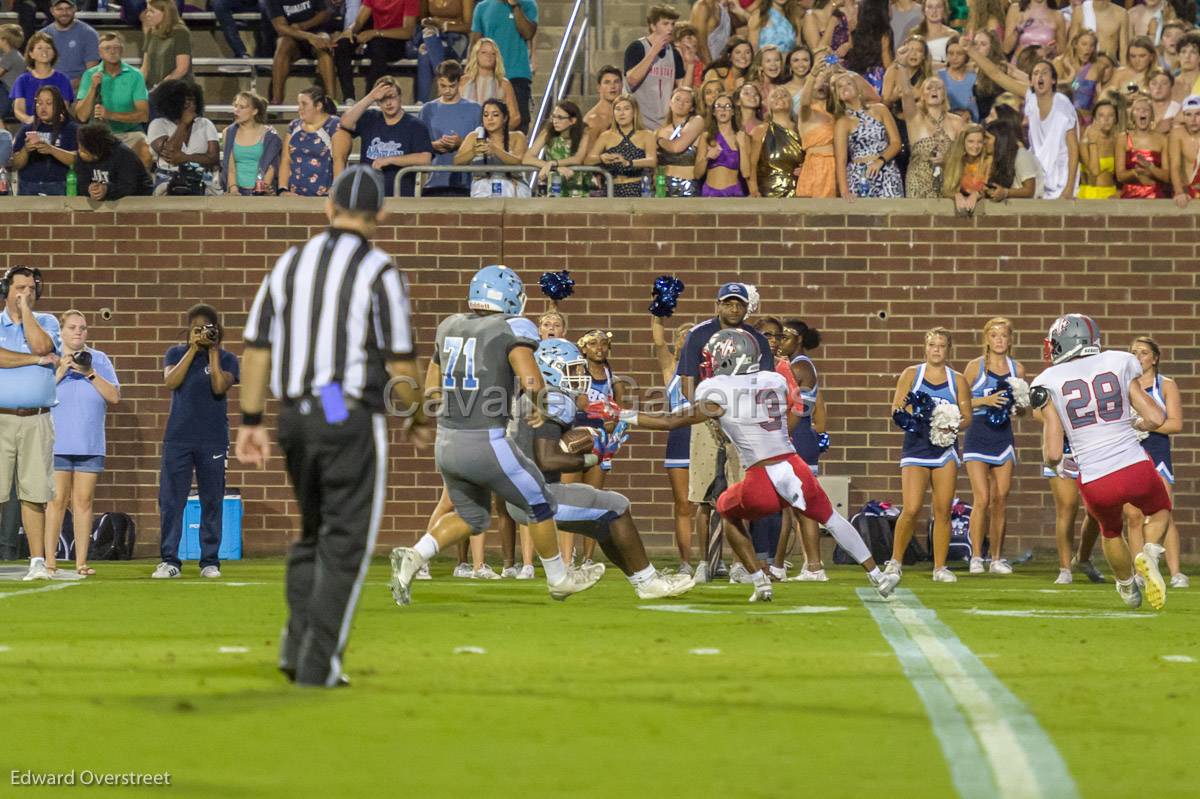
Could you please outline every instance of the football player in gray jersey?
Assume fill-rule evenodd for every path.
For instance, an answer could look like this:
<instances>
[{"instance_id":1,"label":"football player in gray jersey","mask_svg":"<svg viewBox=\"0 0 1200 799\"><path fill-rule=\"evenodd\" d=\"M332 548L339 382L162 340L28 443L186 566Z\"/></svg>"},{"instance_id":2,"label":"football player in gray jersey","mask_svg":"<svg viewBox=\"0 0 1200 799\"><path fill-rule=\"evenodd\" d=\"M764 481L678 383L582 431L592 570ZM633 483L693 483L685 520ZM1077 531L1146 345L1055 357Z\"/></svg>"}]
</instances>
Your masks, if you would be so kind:
<instances>
[{"instance_id":1,"label":"football player in gray jersey","mask_svg":"<svg viewBox=\"0 0 1200 799\"><path fill-rule=\"evenodd\" d=\"M572 427L576 414L576 397L585 396L588 382L587 364L577 346L563 339L551 338L540 343L535 356L547 387L543 424L535 428L528 422L533 402L528 394L519 398L517 411L509 425L509 432L520 451L536 463L544 475L549 493L557 505L555 520L560 530L583 535L596 541L609 559L626 575L639 599L663 598L687 593L694 585L690 576L678 574L662 575L649 562L642 541L631 515L629 499L616 492L599 489L584 483L562 484L559 477L562 472L581 472L597 463L608 437L602 428L588 428L597 439L596 451L580 454L567 453L560 444L563 434ZM517 524L525 524L528 520L522 508L510 503L507 508Z\"/></svg>"},{"instance_id":2,"label":"football player in gray jersey","mask_svg":"<svg viewBox=\"0 0 1200 799\"><path fill-rule=\"evenodd\" d=\"M538 396L545 386L534 357L539 338L535 325L521 316L526 301L523 286L516 273L504 266L487 266L471 280L468 306L472 311L447 318L438 326L437 343L426 378L426 394L441 397L434 457L454 510L436 520L413 548L396 548L392 553L392 594L398 605L410 604L412 582L418 571L442 549L485 531L489 527L492 492L522 511L543 565L551 597L560 600L593 586L602 573L568 570L558 551L554 501L537 466L517 448L505 431L516 391ZM542 415L535 404L529 406L529 423L534 427L542 425Z\"/></svg>"}]
</instances>

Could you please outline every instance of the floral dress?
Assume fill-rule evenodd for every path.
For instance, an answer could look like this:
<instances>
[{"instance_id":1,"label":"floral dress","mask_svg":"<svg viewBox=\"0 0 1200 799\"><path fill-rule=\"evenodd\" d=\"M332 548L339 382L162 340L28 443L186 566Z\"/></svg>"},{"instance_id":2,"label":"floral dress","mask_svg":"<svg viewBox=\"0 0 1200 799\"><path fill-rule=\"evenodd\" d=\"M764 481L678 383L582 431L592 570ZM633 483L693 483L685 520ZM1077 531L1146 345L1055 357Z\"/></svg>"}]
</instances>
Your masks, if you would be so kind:
<instances>
[{"instance_id":1,"label":"floral dress","mask_svg":"<svg viewBox=\"0 0 1200 799\"><path fill-rule=\"evenodd\" d=\"M850 115L859 122L848 138L848 152L847 181L850 192L856 197L895 198L904 196L904 189L899 170L894 161L889 161L871 178L867 176L868 163L859 163L858 159L882 155L889 143L886 126L867 111L847 110Z\"/></svg>"},{"instance_id":2,"label":"floral dress","mask_svg":"<svg viewBox=\"0 0 1200 799\"><path fill-rule=\"evenodd\" d=\"M297 195L308 196L328 196L333 177L332 137L340 124L340 117L330 116L316 132L306 132L300 119L291 121L288 128L289 162L289 172L287 190Z\"/></svg>"}]
</instances>

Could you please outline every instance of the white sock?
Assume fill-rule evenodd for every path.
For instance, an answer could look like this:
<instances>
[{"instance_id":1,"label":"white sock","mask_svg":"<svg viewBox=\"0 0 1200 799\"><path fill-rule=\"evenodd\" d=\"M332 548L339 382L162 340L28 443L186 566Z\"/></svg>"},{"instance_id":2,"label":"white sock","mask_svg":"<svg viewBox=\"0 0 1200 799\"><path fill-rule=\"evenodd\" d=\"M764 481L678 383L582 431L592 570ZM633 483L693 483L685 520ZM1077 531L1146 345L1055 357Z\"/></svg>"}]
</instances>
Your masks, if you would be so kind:
<instances>
[{"instance_id":1,"label":"white sock","mask_svg":"<svg viewBox=\"0 0 1200 799\"><path fill-rule=\"evenodd\" d=\"M30 557L30 565L31 567L46 563L44 557Z\"/></svg>"},{"instance_id":2,"label":"white sock","mask_svg":"<svg viewBox=\"0 0 1200 799\"><path fill-rule=\"evenodd\" d=\"M824 524L841 548L852 556L855 561L860 564L870 557L870 552L859 533L848 520L835 511Z\"/></svg>"},{"instance_id":3,"label":"white sock","mask_svg":"<svg viewBox=\"0 0 1200 799\"><path fill-rule=\"evenodd\" d=\"M427 532L414 546L414 550L422 560L422 564L427 563L439 552L439 546L436 540Z\"/></svg>"},{"instance_id":4,"label":"white sock","mask_svg":"<svg viewBox=\"0 0 1200 799\"><path fill-rule=\"evenodd\" d=\"M547 583L553 585L562 582L567 576L567 570L560 553L550 558L540 558L545 572Z\"/></svg>"},{"instance_id":5,"label":"white sock","mask_svg":"<svg viewBox=\"0 0 1200 799\"><path fill-rule=\"evenodd\" d=\"M1123 581L1119 579L1116 580L1117 584L1123 586L1128 586L1134 583L1134 578L1132 575L1131 577Z\"/></svg>"},{"instance_id":6,"label":"white sock","mask_svg":"<svg viewBox=\"0 0 1200 799\"><path fill-rule=\"evenodd\" d=\"M657 573L653 565L648 565L643 569L638 571L626 577L633 586L642 585L655 577Z\"/></svg>"},{"instance_id":7,"label":"white sock","mask_svg":"<svg viewBox=\"0 0 1200 799\"><path fill-rule=\"evenodd\" d=\"M869 577L873 583L877 583L881 579L882 573L877 566L868 572Z\"/></svg>"}]
</instances>

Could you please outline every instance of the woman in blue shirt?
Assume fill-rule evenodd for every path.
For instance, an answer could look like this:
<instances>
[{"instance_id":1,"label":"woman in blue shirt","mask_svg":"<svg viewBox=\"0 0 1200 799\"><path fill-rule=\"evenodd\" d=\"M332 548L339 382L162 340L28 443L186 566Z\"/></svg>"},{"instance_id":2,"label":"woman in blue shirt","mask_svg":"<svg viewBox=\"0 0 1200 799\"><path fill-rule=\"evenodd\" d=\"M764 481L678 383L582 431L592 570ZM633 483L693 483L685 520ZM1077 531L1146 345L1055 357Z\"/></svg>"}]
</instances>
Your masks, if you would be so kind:
<instances>
[{"instance_id":1,"label":"woman in blue shirt","mask_svg":"<svg viewBox=\"0 0 1200 799\"><path fill-rule=\"evenodd\" d=\"M51 573L56 569L55 552L67 505L70 499L75 545L76 573L87 576L96 573L87 563L88 547L92 531L93 501L97 481L104 469L106 448L105 421L107 408L120 402L120 385L111 362L105 353L87 346L88 327L85 316L77 310L68 310L61 318L62 353L56 373L58 403L51 408L55 429L54 458L55 498L47 505L45 525L46 564Z\"/></svg>"},{"instance_id":2,"label":"woman in blue shirt","mask_svg":"<svg viewBox=\"0 0 1200 799\"><path fill-rule=\"evenodd\" d=\"M18 195L23 196L64 196L66 192L66 180L69 168L74 164L77 148L76 137L78 126L70 117L62 94L54 86L44 86L37 92L35 102L35 122L21 127L14 142L12 161L13 169L19 171Z\"/></svg>"},{"instance_id":3,"label":"woman in blue shirt","mask_svg":"<svg viewBox=\"0 0 1200 799\"><path fill-rule=\"evenodd\" d=\"M69 78L53 68L58 59L58 53L52 37L42 31L31 35L26 45L25 60L28 70L17 78L13 85L11 96L13 114L22 124L30 124L34 122L33 102L39 90L46 86L56 87L68 103L73 103L75 99L73 87Z\"/></svg>"}]
</instances>

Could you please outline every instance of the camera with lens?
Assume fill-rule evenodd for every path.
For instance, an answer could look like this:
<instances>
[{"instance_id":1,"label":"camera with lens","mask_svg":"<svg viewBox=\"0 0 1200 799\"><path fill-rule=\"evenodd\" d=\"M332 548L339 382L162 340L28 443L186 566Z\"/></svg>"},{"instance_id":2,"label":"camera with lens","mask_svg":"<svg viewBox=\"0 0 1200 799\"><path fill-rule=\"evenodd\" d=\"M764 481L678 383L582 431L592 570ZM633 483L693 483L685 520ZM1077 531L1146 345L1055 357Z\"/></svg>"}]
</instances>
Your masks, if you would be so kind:
<instances>
[{"instance_id":1,"label":"camera with lens","mask_svg":"<svg viewBox=\"0 0 1200 799\"><path fill-rule=\"evenodd\" d=\"M89 371L92 367L93 357L91 351L83 350L73 354L72 358L76 366L83 371Z\"/></svg>"},{"instance_id":2,"label":"camera with lens","mask_svg":"<svg viewBox=\"0 0 1200 799\"><path fill-rule=\"evenodd\" d=\"M211 344L217 341L219 334L217 326L210 323L201 327L201 335L205 340Z\"/></svg>"}]
</instances>

